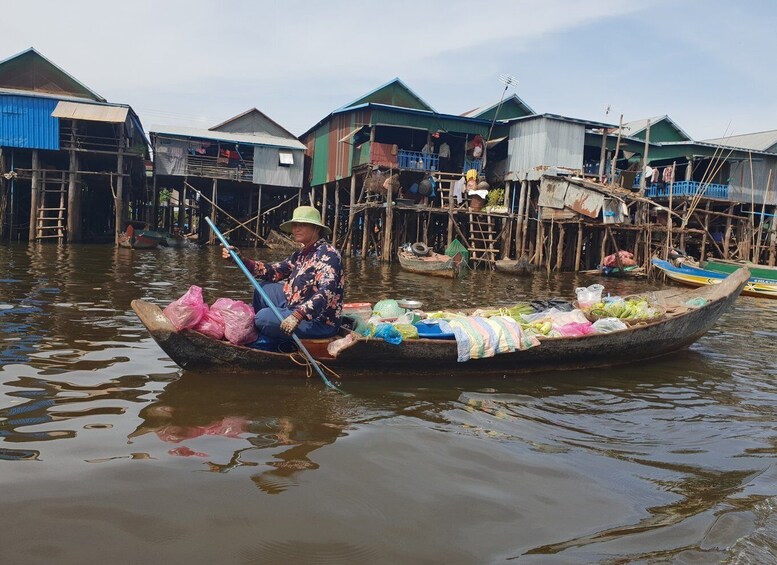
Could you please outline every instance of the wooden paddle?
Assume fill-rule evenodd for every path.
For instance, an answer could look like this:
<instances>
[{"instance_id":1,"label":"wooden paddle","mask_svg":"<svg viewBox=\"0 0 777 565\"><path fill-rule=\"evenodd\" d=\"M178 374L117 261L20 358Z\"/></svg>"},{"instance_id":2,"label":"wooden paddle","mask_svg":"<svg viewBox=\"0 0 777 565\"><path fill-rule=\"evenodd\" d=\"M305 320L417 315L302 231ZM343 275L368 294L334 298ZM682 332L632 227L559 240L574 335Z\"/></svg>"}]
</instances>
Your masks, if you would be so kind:
<instances>
[{"instance_id":1,"label":"wooden paddle","mask_svg":"<svg viewBox=\"0 0 777 565\"><path fill-rule=\"evenodd\" d=\"M283 317L275 306L269 299L259 283L249 271L237 254L231 247L226 239L209 218L205 216L205 220L213 232L228 251L233 260L246 276L260 295L268 305L277 318L279 322L283 322ZM308 351L296 333L290 335L300 351L302 352L321 378L327 387L328 387L343 393L340 389L329 381L323 372L319 364Z\"/></svg>"}]
</instances>

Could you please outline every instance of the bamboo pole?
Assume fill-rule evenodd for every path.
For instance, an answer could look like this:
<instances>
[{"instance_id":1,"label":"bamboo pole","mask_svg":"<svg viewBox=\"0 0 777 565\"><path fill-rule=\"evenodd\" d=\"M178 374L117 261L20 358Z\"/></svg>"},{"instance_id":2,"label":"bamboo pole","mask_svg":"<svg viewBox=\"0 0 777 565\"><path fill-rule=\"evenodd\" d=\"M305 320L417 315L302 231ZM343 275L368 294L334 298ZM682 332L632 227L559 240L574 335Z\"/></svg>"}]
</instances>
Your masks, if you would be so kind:
<instances>
[{"instance_id":1,"label":"bamboo pole","mask_svg":"<svg viewBox=\"0 0 777 565\"><path fill-rule=\"evenodd\" d=\"M640 180L640 195L644 195L646 187L646 171L648 164L648 157L650 137L650 131L651 123L648 118L646 128L646 136L644 144L643 161L642 174Z\"/></svg>"}]
</instances>

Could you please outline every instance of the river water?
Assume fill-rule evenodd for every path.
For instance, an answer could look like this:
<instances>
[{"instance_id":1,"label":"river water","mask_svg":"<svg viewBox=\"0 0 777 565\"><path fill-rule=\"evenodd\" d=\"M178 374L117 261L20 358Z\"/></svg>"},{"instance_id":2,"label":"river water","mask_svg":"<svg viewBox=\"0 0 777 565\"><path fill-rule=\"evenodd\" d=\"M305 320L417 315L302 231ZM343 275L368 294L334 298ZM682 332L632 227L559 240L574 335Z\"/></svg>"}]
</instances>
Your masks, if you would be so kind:
<instances>
[{"instance_id":1,"label":"river water","mask_svg":"<svg viewBox=\"0 0 777 565\"><path fill-rule=\"evenodd\" d=\"M128 305L139 297L164 305L195 283L203 287L208 302L222 296L247 299L251 289L240 273L212 249L132 251L103 246L2 246L0 252L0 491L4 521L0 536L4 563L614 563L774 563L777 558L777 391L775 386L777 318L774 302L746 297L691 349L658 361L617 369L514 376L478 376L475 361L470 373L451 378L430 367L423 378L395 375L339 381L348 396L326 391L320 380L261 374L194 373L177 368L150 338ZM527 280L477 271L461 281L438 280L401 272L397 267L356 259L347 263L347 301L410 297L424 301L425 309L511 303L529 298L571 297L574 287L601 281L585 276L541 274ZM647 281L605 281L608 292L627 294L646 288Z\"/></svg>"}]
</instances>

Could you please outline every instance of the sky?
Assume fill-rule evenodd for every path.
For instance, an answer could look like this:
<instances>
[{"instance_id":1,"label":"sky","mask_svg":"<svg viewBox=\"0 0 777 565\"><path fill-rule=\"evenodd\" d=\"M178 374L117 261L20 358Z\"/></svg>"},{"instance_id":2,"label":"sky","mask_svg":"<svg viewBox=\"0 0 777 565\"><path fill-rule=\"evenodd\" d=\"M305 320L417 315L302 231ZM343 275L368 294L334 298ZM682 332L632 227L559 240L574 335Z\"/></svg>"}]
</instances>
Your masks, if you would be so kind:
<instances>
[{"instance_id":1,"label":"sky","mask_svg":"<svg viewBox=\"0 0 777 565\"><path fill-rule=\"evenodd\" d=\"M336 109L398 76L438 112L456 114L499 100L504 88L498 76L508 74L519 81L506 95L516 94L535 111L617 124L622 113L626 122L667 114L695 140L777 129L777 0L627 0L347 1L276 1L134 0L127 2L72 0L66 3L30 0L4 3L0 60L32 47L111 102L131 104L148 132L155 123L207 128L254 106L298 136Z\"/></svg>"}]
</instances>

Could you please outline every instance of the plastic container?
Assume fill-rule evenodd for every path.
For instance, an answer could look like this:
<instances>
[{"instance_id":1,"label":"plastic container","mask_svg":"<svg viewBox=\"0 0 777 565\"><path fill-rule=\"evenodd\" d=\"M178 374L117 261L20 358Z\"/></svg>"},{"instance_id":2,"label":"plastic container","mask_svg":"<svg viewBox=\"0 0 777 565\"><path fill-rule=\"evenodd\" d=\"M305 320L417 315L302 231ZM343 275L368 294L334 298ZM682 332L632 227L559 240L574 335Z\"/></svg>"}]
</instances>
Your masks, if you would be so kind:
<instances>
[{"instance_id":1,"label":"plastic container","mask_svg":"<svg viewBox=\"0 0 777 565\"><path fill-rule=\"evenodd\" d=\"M344 303L342 313L348 316L361 319L366 321L372 316L372 304L367 302L361 303Z\"/></svg>"}]
</instances>

